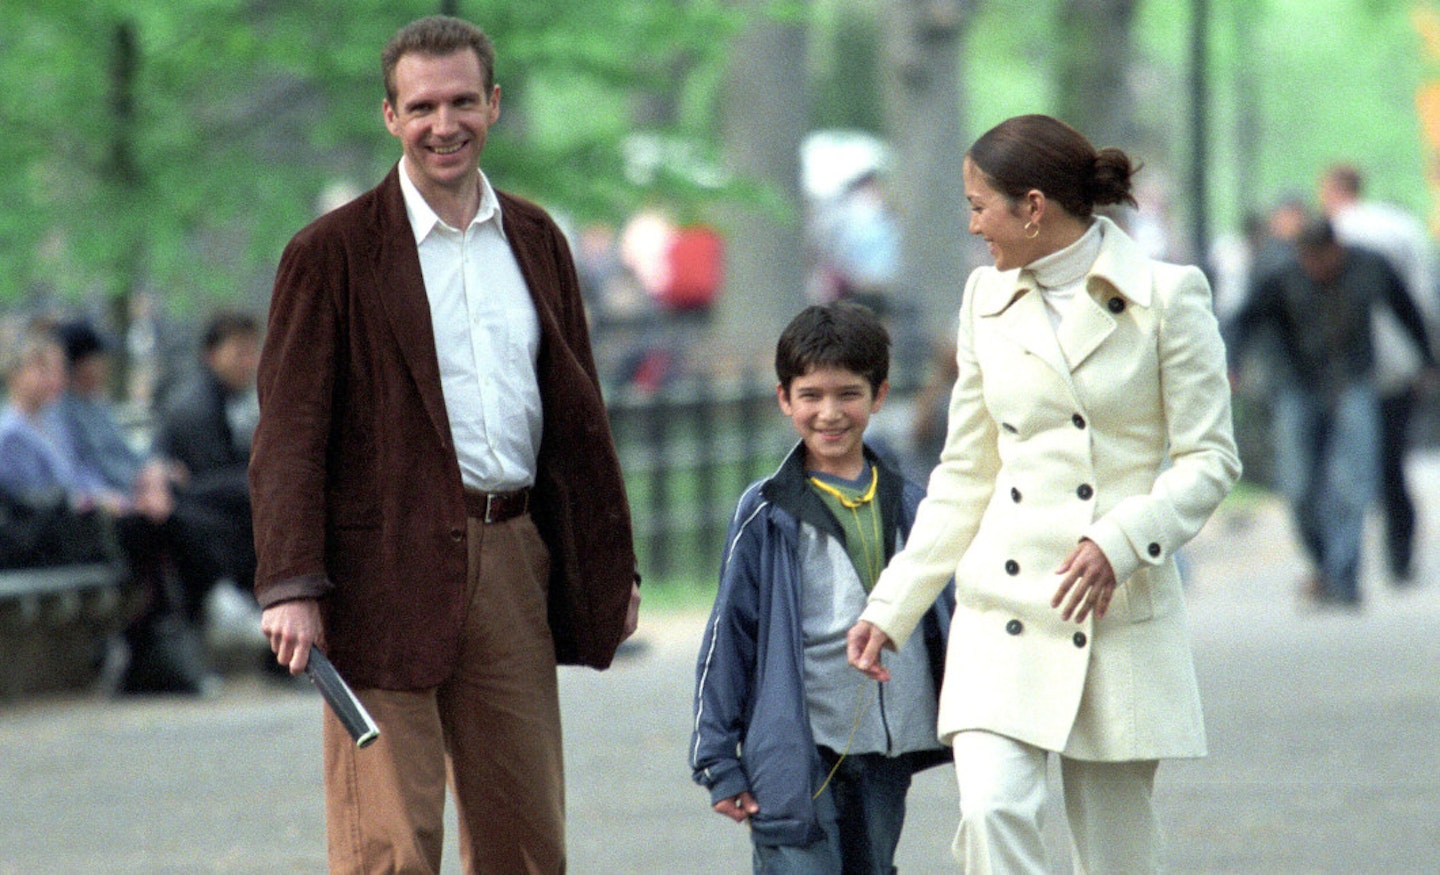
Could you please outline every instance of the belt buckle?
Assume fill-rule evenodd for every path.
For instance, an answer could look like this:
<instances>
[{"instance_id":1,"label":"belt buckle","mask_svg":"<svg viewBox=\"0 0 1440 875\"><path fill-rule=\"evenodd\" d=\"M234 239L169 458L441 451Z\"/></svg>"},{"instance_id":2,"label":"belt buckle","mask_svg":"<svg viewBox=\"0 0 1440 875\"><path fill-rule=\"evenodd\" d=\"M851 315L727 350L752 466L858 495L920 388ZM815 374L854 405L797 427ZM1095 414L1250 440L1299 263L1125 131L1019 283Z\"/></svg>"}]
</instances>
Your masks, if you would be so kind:
<instances>
[{"instance_id":1,"label":"belt buckle","mask_svg":"<svg viewBox=\"0 0 1440 875\"><path fill-rule=\"evenodd\" d=\"M510 513L505 519L520 515L528 511L529 491L522 490L517 493L486 493L484 521L487 525L500 521L499 515L515 509L508 503L518 500L520 504L519 510Z\"/></svg>"}]
</instances>

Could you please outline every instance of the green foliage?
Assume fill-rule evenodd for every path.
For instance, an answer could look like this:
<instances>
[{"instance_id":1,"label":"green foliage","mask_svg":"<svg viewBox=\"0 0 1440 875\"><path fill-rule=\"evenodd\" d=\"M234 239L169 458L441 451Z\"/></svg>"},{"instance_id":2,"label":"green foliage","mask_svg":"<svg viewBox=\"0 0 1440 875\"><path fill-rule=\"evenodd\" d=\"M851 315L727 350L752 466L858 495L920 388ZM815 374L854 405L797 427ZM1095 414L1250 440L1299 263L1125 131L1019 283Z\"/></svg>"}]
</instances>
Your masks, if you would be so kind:
<instances>
[{"instance_id":1,"label":"green foliage","mask_svg":"<svg viewBox=\"0 0 1440 875\"><path fill-rule=\"evenodd\" d=\"M1313 195L1317 175L1329 162L1351 160L1367 171L1373 194L1423 213L1430 203L1424 184L1425 154L1414 109L1415 93L1426 73L1410 16L1415 6L1438 7L1436 0L1210 0L1210 195L1216 228L1237 227L1246 209L1268 206L1282 191ZM1037 4L1023 0L979 1L965 47L965 124L971 138L1012 114L1056 111L1056 46L1076 35L1060 28L1058 10L1071 0ZM1186 219L1183 187L1190 160L1190 53L1192 3L1148 0L1139 4L1133 31L1132 91L1141 140L1135 150L1148 167L1140 179L1170 188L1171 208L1182 222ZM1247 151L1253 151L1254 166L1246 173Z\"/></svg>"},{"instance_id":2,"label":"green foliage","mask_svg":"<svg viewBox=\"0 0 1440 875\"><path fill-rule=\"evenodd\" d=\"M816 0L812 24L810 71L814 95L813 121L816 128L855 129L883 135L885 121L882 102L882 62L881 3L876 0Z\"/></svg>"},{"instance_id":3,"label":"green foliage","mask_svg":"<svg viewBox=\"0 0 1440 875\"><path fill-rule=\"evenodd\" d=\"M379 121L378 48L399 25L440 8L439 0L188 0L184 3L136 3L131 0L9 0L0 4L0 199L0 306L45 293L86 301L149 287L174 310L264 296L281 245L314 214L321 194L339 183L363 190L387 170L399 152ZM468 0L457 5L495 37L505 112L487 150L485 168L495 181L579 218L616 218L647 199L662 197L693 213L723 185L728 193L763 200L766 194L717 175L717 108L726 97L726 49L747 14L810 21L814 122L821 127L883 128L881 22L891 0L606 0ZM1313 192L1315 174L1331 160L1352 159L1371 173L1373 193L1424 211L1426 156L1413 106L1416 87L1440 72L1426 67L1409 15L1417 5L1435 10L1438 0L1249 0L1211 4L1211 195L1218 224L1235 225L1243 212L1285 191ZM1062 0L975 0L962 48L965 94L961 118L970 137L1015 113L1055 109L1057 44L1073 36L1060 26ZM1189 158L1188 53L1191 3L1147 0L1135 22L1133 90L1149 177L1174 183L1184 179ZM117 32L124 26L135 36L136 61L129 121L117 115L113 82ZM638 125L657 145L658 162L644 163L626 145Z\"/></svg>"},{"instance_id":4,"label":"green foliage","mask_svg":"<svg viewBox=\"0 0 1440 875\"><path fill-rule=\"evenodd\" d=\"M0 7L0 143L10 168L0 179L0 305L41 292L84 301L151 288L173 309L264 293L283 242L314 215L321 193L340 182L359 190L372 185L399 155L380 118L379 49L396 27L439 9L438 2L188 0L183 4L138 4L125 0L25 0ZM660 188L683 199L714 193L674 170L637 181L627 176L623 152L637 95L684 93L688 79L715 83L724 43L736 19L723 0L688 0L684 3L489 0L460 4L460 12L486 28L496 42L505 116L486 152L485 169L496 182L578 216L623 213ZM124 27L137 38L132 117L123 122L113 105L116 34ZM646 122L713 157L709 113L665 113Z\"/></svg>"}]
</instances>

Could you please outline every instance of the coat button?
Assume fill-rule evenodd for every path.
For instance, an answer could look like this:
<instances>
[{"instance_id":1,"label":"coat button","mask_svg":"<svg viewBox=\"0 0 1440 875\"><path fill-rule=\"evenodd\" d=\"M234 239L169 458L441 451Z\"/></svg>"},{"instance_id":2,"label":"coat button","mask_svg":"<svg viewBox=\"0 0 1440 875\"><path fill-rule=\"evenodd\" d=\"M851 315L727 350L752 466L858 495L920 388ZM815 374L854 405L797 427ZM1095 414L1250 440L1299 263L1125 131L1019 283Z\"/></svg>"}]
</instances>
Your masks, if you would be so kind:
<instances>
[{"instance_id":1,"label":"coat button","mask_svg":"<svg viewBox=\"0 0 1440 875\"><path fill-rule=\"evenodd\" d=\"M1022 500L1022 496L1020 492L1017 488L1012 487L1010 494L1013 502L1018 503Z\"/></svg>"},{"instance_id":2,"label":"coat button","mask_svg":"<svg viewBox=\"0 0 1440 875\"><path fill-rule=\"evenodd\" d=\"M464 530L459 528L452 528L450 534L452 541L459 542L464 539Z\"/></svg>"},{"instance_id":3,"label":"coat button","mask_svg":"<svg viewBox=\"0 0 1440 875\"><path fill-rule=\"evenodd\" d=\"M1017 619L1010 619L1005 626L1005 631L1012 636L1017 636L1021 634L1023 630L1023 625L1021 621Z\"/></svg>"},{"instance_id":4,"label":"coat button","mask_svg":"<svg viewBox=\"0 0 1440 875\"><path fill-rule=\"evenodd\" d=\"M1079 412L1072 414L1072 422L1077 429L1084 429L1086 426L1086 420Z\"/></svg>"},{"instance_id":5,"label":"coat button","mask_svg":"<svg viewBox=\"0 0 1440 875\"><path fill-rule=\"evenodd\" d=\"M1107 306L1110 312L1116 314L1122 313L1125 308L1125 301L1119 297L1113 297L1108 301Z\"/></svg>"},{"instance_id":6,"label":"coat button","mask_svg":"<svg viewBox=\"0 0 1440 875\"><path fill-rule=\"evenodd\" d=\"M1087 637L1084 632L1076 631L1073 636L1073 642L1077 648L1083 648L1087 642Z\"/></svg>"},{"instance_id":7,"label":"coat button","mask_svg":"<svg viewBox=\"0 0 1440 875\"><path fill-rule=\"evenodd\" d=\"M1093 496L1093 488L1088 484L1081 484L1076 491L1077 496L1082 500L1089 501Z\"/></svg>"},{"instance_id":8,"label":"coat button","mask_svg":"<svg viewBox=\"0 0 1440 875\"><path fill-rule=\"evenodd\" d=\"M1154 542L1151 542L1146 549L1151 557L1159 557L1162 551L1160 545Z\"/></svg>"},{"instance_id":9,"label":"coat button","mask_svg":"<svg viewBox=\"0 0 1440 875\"><path fill-rule=\"evenodd\" d=\"M1006 573L1012 576L1018 575L1020 571L1020 567L1017 561L1011 559L1006 561L1005 566Z\"/></svg>"}]
</instances>

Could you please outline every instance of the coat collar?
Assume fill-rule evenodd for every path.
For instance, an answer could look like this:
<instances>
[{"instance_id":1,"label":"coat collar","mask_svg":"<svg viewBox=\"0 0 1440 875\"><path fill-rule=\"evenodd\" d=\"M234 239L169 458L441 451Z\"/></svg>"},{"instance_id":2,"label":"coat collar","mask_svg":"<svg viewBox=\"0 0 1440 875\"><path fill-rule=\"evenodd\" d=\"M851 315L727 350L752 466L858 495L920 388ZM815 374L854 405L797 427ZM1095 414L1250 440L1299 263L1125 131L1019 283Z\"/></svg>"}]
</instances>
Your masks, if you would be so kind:
<instances>
[{"instance_id":1,"label":"coat collar","mask_svg":"<svg viewBox=\"0 0 1440 875\"><path fill-rule=\"evenodd\" d=\"M1098 216L1102 237L1100 251L1086 278L1086 293L1077 297L1074 308L1056 331L1050 327L1044 301L1031 272L1021 269L997 272L975 286L976 312L980 317L992 319L1019 344L1067 376L1097 349L1115 329L1115 308L1133 305L1148 307L1153 299L1149 261L1132 240L1107 217Z\"/></svg>"},{"instance_id":2,"label":"coat collar","mask_svg":"<svg viewBox=\"0 0 1440 875\"><path fill-rule=\"evenodd\" d=\"M1120 294L1132 303L1147 307L1151 304L1151 277L1147 258L1132 239L1107 217L1097 215L1094 220L1101 225L1101 249L1087 276L1087 289L1092 297L1107 290ZM976 302L976 313L982 317L999 315L1028 292L1038 288L1032 276L1022 268L994 273L994 282L981 284L977 290L981 293Z\"/></svg>"},{"instance_id":3,"label":"coat collar","mask_svg":"<svg viewBox=\"0 0 1440 875\"><path fill-rule=\"evenodd\" d=\"M805 449L803 442L798 442L777 470L761 487L762 495L777 506L785 509L801 521L808 523L845 544L844 532L824 502L809 485L804 468ZM903 476L888 461L865 444L863 450L866 460L876 468L879 480L878 490L884 535L886 559L894 555L896 544L896 532L901 518L904 484Z\"/></svg>"}]
</instances>

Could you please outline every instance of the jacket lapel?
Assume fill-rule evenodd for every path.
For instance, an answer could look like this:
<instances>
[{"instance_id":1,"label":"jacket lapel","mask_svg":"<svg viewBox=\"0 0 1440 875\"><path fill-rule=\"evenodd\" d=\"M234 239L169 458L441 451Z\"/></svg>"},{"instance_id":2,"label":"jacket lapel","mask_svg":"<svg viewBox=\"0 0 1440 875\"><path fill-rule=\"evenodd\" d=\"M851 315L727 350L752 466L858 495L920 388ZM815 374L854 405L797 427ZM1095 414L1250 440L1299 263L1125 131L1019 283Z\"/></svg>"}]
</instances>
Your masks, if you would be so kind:
<instances>
[{"instance_id":1,"label":"jacket lapel","mask_svg":"<svg viewBox=\"0 0 1440 875\"><path fill-rule=\"evenodd\" d=\"M1089 289L1076 296L1069 311L1062 320L1056 333L1060 349L1072 372L1077 369L1110 335L1115 329L1115 320L1099 304Z\"/></svg>"},{"instance_id":2,"label":"jacket lapel","mask_svg":"<svg viewBox=\"0 0 1440 875\"><path fill-rule=\"evenodd\" d=\"M404 364L411 374L433 426L448 440L450 428L445 406L429 305L418 255L418 249L405 207L396 165L379 187L376 203L374 237L377 249L374 263L376 292L402 356Z\"/></svg>"},{"instance_id":3,"label":"jacket lapel","mask_svg":"<svg viewBox=\"0 0 1440 875\"><path fill-rule=\"evenodd\" d=\"M1068 382L1070 370L1067 366L1054 330L1051 326L1042 295L1029 275L1020 275L1015 282L1009 302L994 309L993 316L1000 331L1012 341L1047 364Z\"/></svg>"},{"instance_id":4,"label":"jacket lapel","mask_svg":"<svg viewBox=\"0 0 1440 875\"><path fill-rule=\"evenodd\" d=\"M1057 331L1052 329L1042 295L1031 276L1025 271L999 273L995 283L986 287L987 300L976 301L980 315L994 318L999 329L1016 343L1045 362L1068 382L1072 372L1081 366L1116 330L1116 320L1108 309L1110 300L1118 296L1128 305L1150 306L1151 294L1148 260L1138 249L1107 217L1096 217L1102 232L1101 250L1088 276L1086 289L1076 297Z\"/></svg>"}]
</instances>

